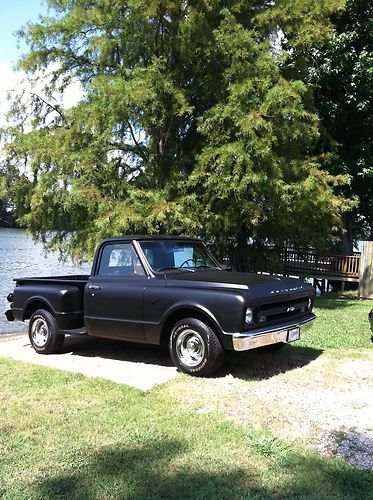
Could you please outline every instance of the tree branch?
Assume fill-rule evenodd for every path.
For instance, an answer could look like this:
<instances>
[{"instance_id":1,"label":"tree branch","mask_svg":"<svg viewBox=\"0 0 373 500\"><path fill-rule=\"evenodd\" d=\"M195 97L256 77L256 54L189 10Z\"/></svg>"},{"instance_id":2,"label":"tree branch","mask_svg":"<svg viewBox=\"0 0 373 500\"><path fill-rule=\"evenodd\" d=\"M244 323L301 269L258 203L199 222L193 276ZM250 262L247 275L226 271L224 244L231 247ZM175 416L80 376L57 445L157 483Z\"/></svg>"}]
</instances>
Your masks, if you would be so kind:
<instances>
[{"instance_id":1,"label":"tree branch","mask_svg":"<svg viewBox=\"0 0 373 500\"><path fill-rule=\"evenodd\" d=\"M28 91L29 94L35 97L41 101L49 107L59 114L59 115L63 120L66 124L66 121L63 113L61 110L60 106L55 106L46 101L46 100L34 92Z\"/></svg>"}]
</instances>

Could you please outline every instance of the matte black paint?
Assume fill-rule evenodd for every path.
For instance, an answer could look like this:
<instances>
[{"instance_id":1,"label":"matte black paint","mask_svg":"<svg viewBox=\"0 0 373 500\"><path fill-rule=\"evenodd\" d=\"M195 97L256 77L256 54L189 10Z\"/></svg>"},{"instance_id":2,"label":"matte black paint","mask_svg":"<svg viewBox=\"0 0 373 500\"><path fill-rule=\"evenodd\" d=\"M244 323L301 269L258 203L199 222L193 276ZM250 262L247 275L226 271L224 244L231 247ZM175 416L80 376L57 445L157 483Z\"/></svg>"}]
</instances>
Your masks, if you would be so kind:
<instances>
[{"instance_id":1,"label":"matte black paint","mask_svg":"<svg viewBox=\"0 0 373 500\"><path fill-rule=\"evenodd\" d=\"M99 245L93 263L91 276L71 276L32 278L17 278L12 311L15 319L22 321L29 318L32 308L46 307L55 315L58 329L65 332L77 329L92 336L112 338L155 344L160 344L163 329L168 319L175 314L202 315L215 329L225 349L232 349L232 334L248 331L256 332L264 328L260 325L245 326L244 320L246 308L269 304L280 304L284 301L303 297L307 300L314 295L312 286L296 279L274 276L231 272L223 270L197 269L192 272L185 270L172 270L159 273L152 272L136 242L151 239L171 239L195 241L195 239L183 237L149 237L135 236L103 240ZM106 244L131 241L142 262L146 272L146 276L99 276L98 271L102 250ZM308 317L311 311L297 316L296 320L302 320ZM279 325L289 323L292 317L279 321Z\"/></svg>"},{"instance_id":2,"label":"matte black paint","mask_svg":"<svg viewBox=\"0 0 373 500\"><path fill-rule=\"evenodd\" d=\"M44 278L43 281L31 279L21 281L14 291L14 300L12 309L15 319L22 321L29 318L34 304L39 304L41 309L43 306L54 314L59 329L77 328L83 325L83 300L82 291L88 280L85 281L79 280L80 286L75 282L78 280L72 280L68 283L64 278L60 280Z\"/></svg>"}]
</instances>

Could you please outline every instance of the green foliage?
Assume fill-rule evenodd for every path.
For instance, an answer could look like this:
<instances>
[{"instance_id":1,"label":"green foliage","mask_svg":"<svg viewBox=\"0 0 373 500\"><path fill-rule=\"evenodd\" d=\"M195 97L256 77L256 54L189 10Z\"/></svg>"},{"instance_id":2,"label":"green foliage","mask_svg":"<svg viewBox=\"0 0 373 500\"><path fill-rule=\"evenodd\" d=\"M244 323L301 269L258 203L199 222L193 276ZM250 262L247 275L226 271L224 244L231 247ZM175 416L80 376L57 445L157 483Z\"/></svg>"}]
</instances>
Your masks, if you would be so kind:
<instances>
[{"instance_id":1,"label":"green foliage","mask_svg":"<svg viewBox=\"0 0 373 500\"><path fill-rule=\"evenodd\" d=\"M329 140L329 147L334 147L334 157L329 167L330 172L348 174L351 178L351 184L343 190L347 196L357 195L359 203L353 213L353 234L355 238L373 238L373 4L362 0L347 0L345 9L340 15L335 17L335 29L329 41L313 51L313 65L309 70L311 82L316 85L316 107Z\"/></svg>"},{"instance_id":2,"label":"green foliage","mask_svg":"<svg viewBox=\"0 0 373 500\"><path fill-rule=\"evenodd\" d=\"M314 145L319 136L319 123L310 106L310 94L302 82L294 78L285 78L270 45L279 23L278 6L256 0L246 1L198 0L191 2L176 0L94 0L49 0L51 15L25 27L20 34L31 47L19 65L33 77L46 69L52 73L43 97L33 94L30 99L20 98L14 104L12 115L15 125L8 129L7 163L25 162L33 175L32 189L23 193L21 222L50 245L79 258L91 255L98 240L105 236L126 233L186 233L204 236L213 241L220 252L235 251L241 255L248 237L260 242L269 240L279 243L288 240L295 244L325 245L331 240L340 224L341 215L351 204L335 194L336 187L347 182L345 177L330 175L321 169ZM291 24L301 43L315 21L314 1L298 0L292 24L290 2L282 2L287 13L281 22L284 28ZM62 92L74 79L82 83L85 93L78 105L66 111L53 103L54 92ZM332 1L319 20L317 34L306 43L312 44L330 22L329 15L339 3ZM26 119L31 108L32 120ZM236 265L245 266L242 258Z\"/></svg>"},{"instance_id":3,"label":"green foliage","mask_svg":"<svg viewBox=\"0 0 373 500\"><path fill-rule=\"evenodd\" d=\"M269 8L264 9L258 16L258 21L262 27L266 29L269 34L274 32L277 29L281 29L283 36L282 42L283 48L289 51L288 55L293 60L312 49L312 47L331 36L333 32L333 25L331 17L344 8L345 0L278 0Z\"/></svg>"},{"instance_id":4,"label":"green foliage","mask_svg":"<svg viewBox=\"0 0 373 500\"><path fill-rule=\"evenodd\" d=\"M12 215L9 209L9 199L6 192L7 185L6 181L5 176L0 176L0 226L6 226L11 225L12 221Z\"/></svg>"},{"instance_id":5,"label":"green foliage","mask_svg":"<svg viewBox=\"0 0 373 500\"><path fill-rule=\"evenodd\" d=\"M7 227L12 227L16 225L16 219L22 216L24 212L23 202L30 187L30 182L25 175L20 175L18 169L10 166L6 169L0 166L0 226Z\"/></svg>"},{"instance_id":6,"label":"green foliage","mask_svg":"<svg viewBox=\"0 0 373 500\"><path fill-rule=\"evenodd\" d=\"M318 137L318 118L304 107L304 99L308 89L299 81L288 81L283 78L277 65L266 46L256 44L253 34L244 28L227 12L224 21L215 33L218 46L230 64L224 73L225 85L228 90L226 98L207 112L199 121L199 130L205 137L206 146L199 157L199 163L189 180L199 195L198 208L202 208L201 215L205 229L216 241L229 235L237 235L243 247L250 236L257 242L269 239L281 243L289 240L301 245L312 244L321 248L329 229L338 225L338 214L345 208L345 201L333 194L333 188L347 180L341 176L334 177L318 168L317 159L312 153L314 144ZM237 262L238 267L242 267L243 263Z\"/></svg>"}]
</instances>

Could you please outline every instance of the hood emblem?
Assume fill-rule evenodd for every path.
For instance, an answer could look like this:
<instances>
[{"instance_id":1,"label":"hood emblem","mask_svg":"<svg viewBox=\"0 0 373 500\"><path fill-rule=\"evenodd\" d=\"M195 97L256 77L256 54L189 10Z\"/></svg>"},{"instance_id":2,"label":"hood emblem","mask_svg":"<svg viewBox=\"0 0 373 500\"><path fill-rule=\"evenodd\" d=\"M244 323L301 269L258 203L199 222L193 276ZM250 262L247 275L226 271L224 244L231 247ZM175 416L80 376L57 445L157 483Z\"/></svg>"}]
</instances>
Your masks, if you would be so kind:
<instances>
[{"instance_id":1,"label":"hood emblem","mask_svg":"<svg viewBox=\"0 0 373 500\"><path fill-rule=\"evenodd\" d=\"M287 307L286 312L292 312L296 309L295 308L294 306L289 306L291 307Z\"/></svg>"},{"instance_id":2,"label":"hood emblem","mask_svg":"<svg viewBox=\"0 0 373 500\"><path fill-rule=\"evenodd\" d=\"M293 292L298 291L303 289L303 286L296 286L298 287L286 288L277 290L273 290L269 293L274 294L285 293L289 292Z\"/></svg>"}]
</instances>

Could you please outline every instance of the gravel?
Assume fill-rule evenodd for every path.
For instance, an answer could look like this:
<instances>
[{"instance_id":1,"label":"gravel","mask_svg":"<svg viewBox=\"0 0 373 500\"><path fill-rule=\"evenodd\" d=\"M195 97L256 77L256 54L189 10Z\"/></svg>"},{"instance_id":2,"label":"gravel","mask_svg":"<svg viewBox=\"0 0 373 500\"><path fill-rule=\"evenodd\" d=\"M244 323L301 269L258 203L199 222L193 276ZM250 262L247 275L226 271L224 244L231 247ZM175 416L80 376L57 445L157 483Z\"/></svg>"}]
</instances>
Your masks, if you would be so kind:
<instances>
[{"instance_id":1,"label":"gravel","mask_svg":"<svg viewBox=\"0 0 373 500\"><path fill-rule=\"evenodd\" d=\"M287 441L300 441L303 445L314 449L323 455L343 458L351 464L360 469L373 470L373 351L321 352L316 356L309 357L305 350L290 347L281 353L250 352L240 356L232 353L225 374L219 377L201 380L193 384L193 391L186 391L182 384L178 384L177 395L187 406L201 413L217 410L240 425L249 428L268 429L276 436Z\"/></svg>"}]
</instances>

